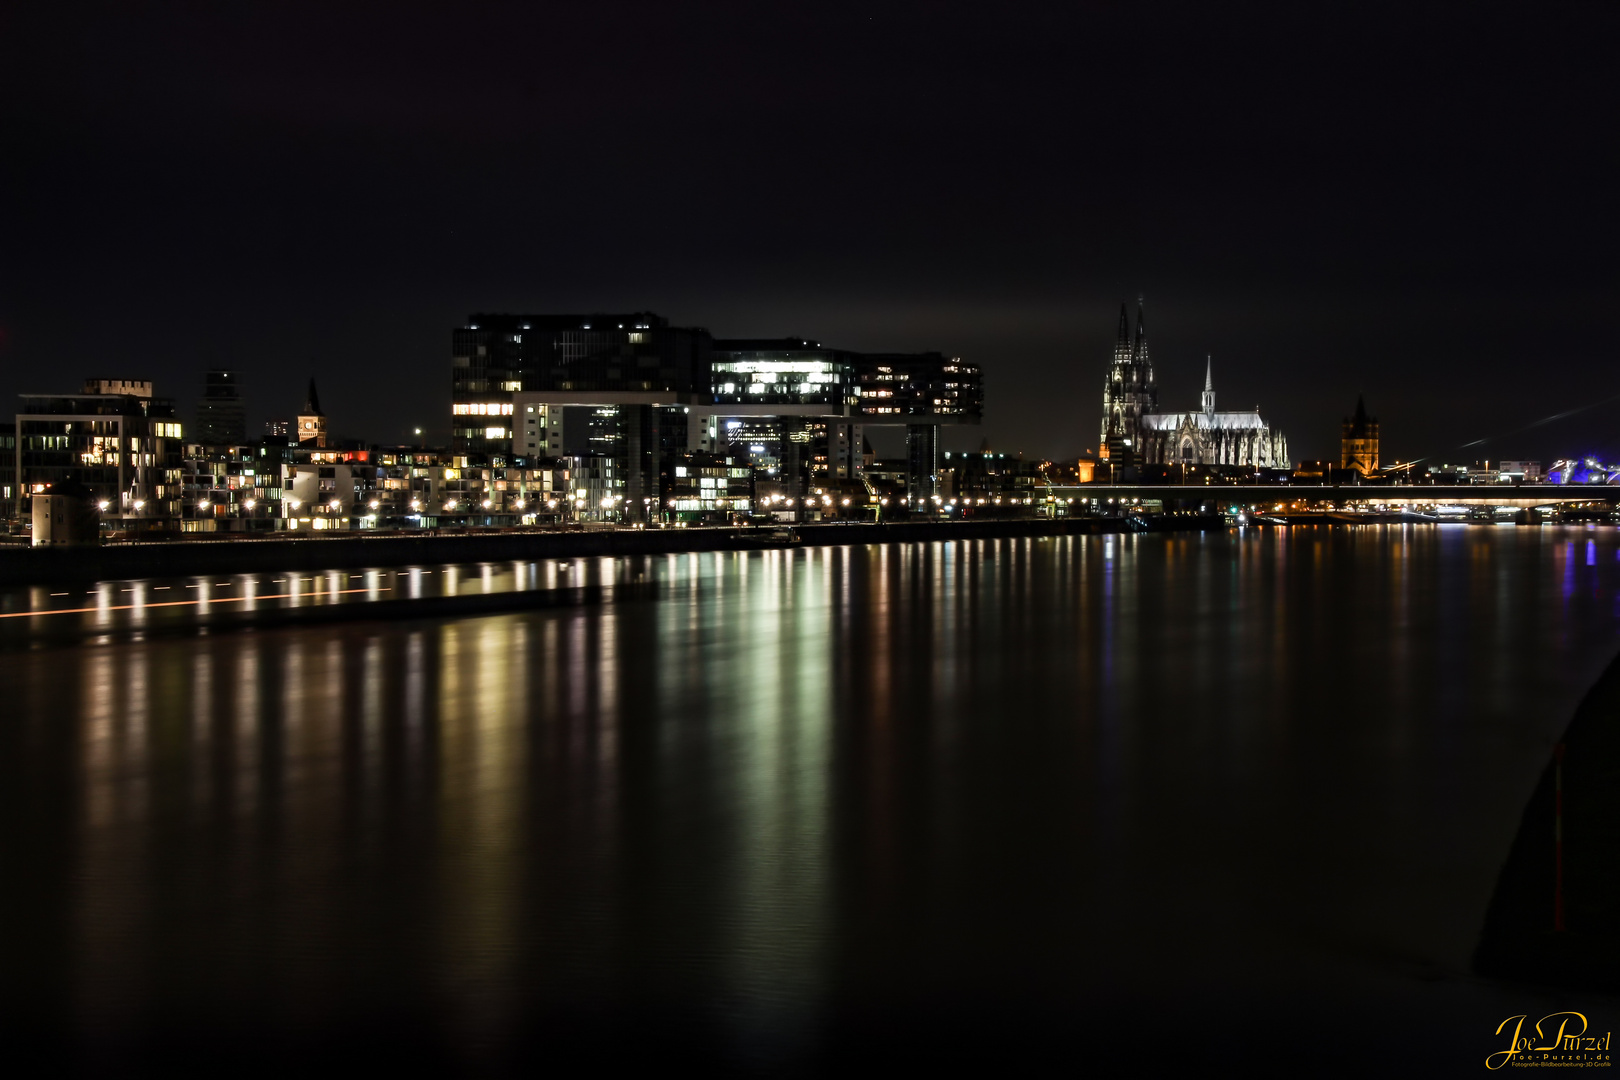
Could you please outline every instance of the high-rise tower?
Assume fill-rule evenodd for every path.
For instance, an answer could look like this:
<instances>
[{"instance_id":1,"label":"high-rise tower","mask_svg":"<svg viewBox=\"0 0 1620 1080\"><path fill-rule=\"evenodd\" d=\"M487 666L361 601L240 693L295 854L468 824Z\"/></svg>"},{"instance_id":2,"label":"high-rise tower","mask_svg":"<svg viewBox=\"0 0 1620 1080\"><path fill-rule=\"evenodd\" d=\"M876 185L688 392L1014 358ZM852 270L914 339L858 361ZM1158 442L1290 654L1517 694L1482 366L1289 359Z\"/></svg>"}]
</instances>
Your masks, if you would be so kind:
<instances>
[{"instance_id":1,"label":"high-rise tower","mask_svg":"<svg viewBox=\"0 0 1620 1080\"><path fill-rule=\"evenodd\" d=\"M1099 456L1122 465L1141 461L1141 416L1157 410L1157 387L1149 355L1142 306L1139 302L1135 340L1131 336L1127 304L1122 303L1113 360L1105 380L1102 425L1099 444Z\"/></svg>"},{"instance_id":2,"label":"high-rise tower","mask_svg":"<svg viewBox=\"0 0 1620 1080\"><path fill-rule=\"evenodd\" d=\"M232 370L212 369L205 374L204 392L197 409L196 441L209 445L239 445L247 442L244 404L239 391L238 374Z\"/></svg>"}]
</instances>

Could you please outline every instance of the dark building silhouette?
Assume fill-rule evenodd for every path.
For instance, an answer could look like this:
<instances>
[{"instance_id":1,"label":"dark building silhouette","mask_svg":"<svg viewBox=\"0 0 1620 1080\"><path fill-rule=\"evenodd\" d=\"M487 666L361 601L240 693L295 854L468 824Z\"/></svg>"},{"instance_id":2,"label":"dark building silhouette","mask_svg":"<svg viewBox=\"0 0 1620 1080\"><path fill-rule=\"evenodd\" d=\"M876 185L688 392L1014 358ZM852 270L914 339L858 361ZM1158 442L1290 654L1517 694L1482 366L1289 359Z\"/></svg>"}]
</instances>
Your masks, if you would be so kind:
<instances>
[{"instance_id":1,"label":"dark building silhouette","mask_svg":"<svg viewBox=\"0 0 1620 1080\"><path fill-rule=\"evenodd\" d=\"M1353 417L1345 418L1342 423L1341 446L1341 468L1354 470L1365 476L1379 470L1379 424L1376 418L1368 416L1362 396L1358 395L1357 407Z\"/></svg>"},{"instance_id":2,"label":"dark building silhouette","mask_svg":"<svg viewBox=\"0 0 1620 1080\"><path fill-rule=\"evenodd\" d=\"M247 440L244 403L239 390L239 376L237 372L213 368L205 374L203 395L198 405L195 441L209 445L243 445Z\"/></svg>"}]
</instances>

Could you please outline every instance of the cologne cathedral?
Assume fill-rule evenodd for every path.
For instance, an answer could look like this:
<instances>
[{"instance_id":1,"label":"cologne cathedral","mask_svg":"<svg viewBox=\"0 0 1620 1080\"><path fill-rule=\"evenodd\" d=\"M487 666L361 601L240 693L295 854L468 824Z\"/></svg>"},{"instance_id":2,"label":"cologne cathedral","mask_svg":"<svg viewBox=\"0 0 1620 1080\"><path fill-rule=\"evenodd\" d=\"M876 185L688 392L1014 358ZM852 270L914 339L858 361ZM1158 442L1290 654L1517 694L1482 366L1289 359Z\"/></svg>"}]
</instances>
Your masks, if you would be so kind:
<instances>
[{"instance_id":1,"label":"cologne cathedral","mask_svg":"<svg viewBox=\"0 0 1620 1080\"><path fill-rule=\"evenodd\" d=\"M1122 303L1112 365L1105 380L1099 457L1121 464L1205 464L1289 468L1285 436L1274 431L1261 419L1258 407L1248 411L1216 411L1211 365L1206 361L1206 380L1199 411L1163 412L1158 409L1158 391L1149 354L1142 311L1139 305L1135 336L1131 335L1127 307Z\"/></svg>"}]
</instances>

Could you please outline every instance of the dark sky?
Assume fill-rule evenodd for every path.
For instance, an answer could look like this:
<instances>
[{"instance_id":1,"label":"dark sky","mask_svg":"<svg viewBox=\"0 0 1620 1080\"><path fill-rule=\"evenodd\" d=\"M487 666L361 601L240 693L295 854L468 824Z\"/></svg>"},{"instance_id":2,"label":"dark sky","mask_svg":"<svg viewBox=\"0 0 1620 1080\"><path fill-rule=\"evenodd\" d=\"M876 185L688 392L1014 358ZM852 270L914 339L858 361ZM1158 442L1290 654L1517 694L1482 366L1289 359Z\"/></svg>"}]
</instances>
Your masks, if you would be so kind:
<instances>
[{"instance_id":1,"label":"dark sky","mask_svg":"<svg viewBox=\"0 0 1620 1080\"><path fill-rule=\"evenodd\" d=\"M294 412L312 373L338 433L390 442L416 424L448 437L449 332L472 311L652 310L725 336L801 334L853 349L943 349L985 369L986 424L946 443L1065 456L1093 447L1118 301L1144 293L1164 406L1195 407L1208 352L1222 408L1260 405L1299 459L1337 453L1337 425L1360 391L1383 422L1385 456L1510 457L1596 452L1620 459L1620 399L1468 452L1457 445L1620 394L1616 66L1620 5L1114 4L820 4L317 5L6 4L0 12L0 395L75 388L85 373L151 376L189 412L207 366L241 369L253 422Z\"/></svg>"}]
</instances>

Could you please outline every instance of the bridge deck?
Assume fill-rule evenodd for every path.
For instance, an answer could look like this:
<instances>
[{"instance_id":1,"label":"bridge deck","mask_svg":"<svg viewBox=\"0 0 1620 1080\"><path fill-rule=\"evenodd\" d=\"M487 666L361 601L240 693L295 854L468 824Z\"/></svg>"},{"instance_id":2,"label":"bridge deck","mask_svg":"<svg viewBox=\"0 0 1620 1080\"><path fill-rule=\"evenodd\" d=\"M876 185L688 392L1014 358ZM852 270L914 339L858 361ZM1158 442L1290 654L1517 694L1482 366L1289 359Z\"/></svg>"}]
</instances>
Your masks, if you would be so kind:
<instances>
[{"instance_id":1,"label":"bridge deck","mask_svg":"<svg viewBox=\"0 0 1620 1080\"><path fill-rule=\"evenodd\" d=\"M1534 507L1586 502L1620 503L1620 486L1601 485L1505 484L1392 485L1212 484L1162 485L1086 484L1050 487L1049 492L1060 499L1143 500L1184 503L1210 501L1231 504L1321 503L1393 506L1460 505Z\"/></svg>"}]
</instances>

